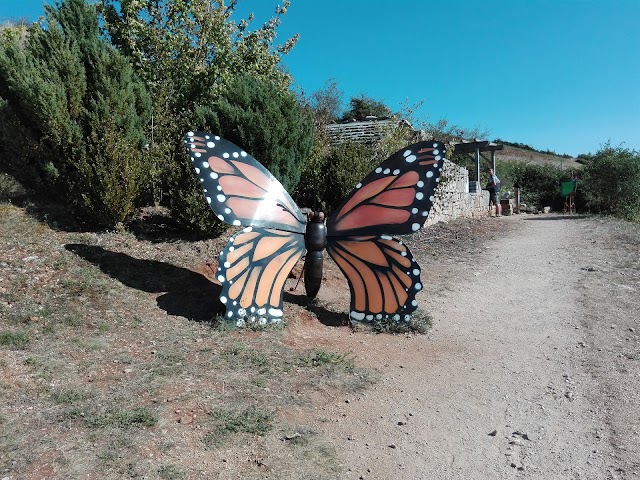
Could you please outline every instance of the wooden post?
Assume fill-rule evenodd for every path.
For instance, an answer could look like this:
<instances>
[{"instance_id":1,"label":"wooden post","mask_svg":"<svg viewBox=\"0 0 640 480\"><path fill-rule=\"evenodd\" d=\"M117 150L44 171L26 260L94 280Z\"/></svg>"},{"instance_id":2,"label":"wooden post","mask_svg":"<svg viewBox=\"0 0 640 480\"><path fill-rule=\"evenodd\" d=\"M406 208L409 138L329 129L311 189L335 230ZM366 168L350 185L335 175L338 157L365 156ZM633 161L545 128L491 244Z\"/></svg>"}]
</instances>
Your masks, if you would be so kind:
<instances>
[{"instance_id":1,"label":"wooden post","mask_svg":"<svg viewBox=\"0 0 640 480\"><path fill-rule=\"evenodd\" d=\"M480 152L479 148L476 148L475 153L476 169L478 186L480 187L480 180L481 182L480 175Z\"/></svg>"},{"instance_id":2,"label":"wooden post","mask_svg":"<svg viewBox=\"0 0 640 480\"><path fill-rule=\"evenodd\" d=\"M515 212L516 214L520 214L520 188L515 188L514 190L516 203L515 206Z\"/></svg>"}]
</instances>

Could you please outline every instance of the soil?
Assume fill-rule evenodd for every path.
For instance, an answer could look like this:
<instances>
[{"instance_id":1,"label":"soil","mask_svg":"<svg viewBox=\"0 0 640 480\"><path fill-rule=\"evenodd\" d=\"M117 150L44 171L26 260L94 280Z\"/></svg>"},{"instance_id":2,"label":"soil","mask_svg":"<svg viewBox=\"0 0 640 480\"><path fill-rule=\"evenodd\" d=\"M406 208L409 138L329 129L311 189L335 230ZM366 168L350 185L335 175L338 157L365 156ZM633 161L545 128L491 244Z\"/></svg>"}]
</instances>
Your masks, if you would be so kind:
<instances>
[{"instance_id":1,"label":"soil","mask_svg":"<svg viewBox=\"0 0 640 480\"><path fill-rule=\"evenodd\" d=\"M289 330L290 342L328 343L352 352L359 364L378 369L381 381L361 395L342 395L316 405L315 418L331 419L317 425L339 451L343 478L366 479L590 479L637 478L640 473L640 294L640 230L637 226L602 218L548 214L504 217L428 229L411 243L420 260L429 289L421 298L421 307L433 314L433 327L429 334L400 336L352 334L312 322ZM323 288L320 299L328 303L345 302L343 289Z\"/></svg>"},{"instance_id":2,"label":"soil","mask_svg":"<svg viewBox=\"0 0 640 480\"><path fill-rule=\"evenodd\" d=\"M336 266L329 261L317 304L308 304L302 295L303 287L291 278L285 296L286 329L278 334L247 332L220 336L206 321L215 307L213 277L216 256L225 240L204 241L150 240L127 233L104 234L51 231L47 226L17 223L12 236L5 232L2 255L4 312L42 291L57 292L73 288L98 320L86 326L65 327L45 337L39 326L25 351L6 349L0 367L7 372L0 381L0 448L1 480L57 478L380 479L629 479L640 477L640 226L602 217L546 214L477 219L434 225L406 239L421 266L425 290L419 297L420 309L431 314L433 326L426 334L376 334L353 330L346 324L349 288ZM218 448L204 448L202 442L211 403L231 396L233 382L218 377L230 363L222 359L240 340L249 346L247 353L284 354L277 341L298 352L316 348L349 354L357 366L376 371L377 382L363 390L303 383L310 369L288 373L289 381L271 372L265 387L250 376L234 394L268 397L277 407L278 425L299 426L289 435L279 428L265 436L245 437ZM82 393L90 387L99 401L117 402L126 393L159 411L159 425L137 430L118 430L110 443L90 429L48 397L59 377ZM163 348L176 358L176 374L164 366L162 377L147 378ZM74 283L75 268L86 263L91 269L82 283ZM38 368L39 349L50 353L51 366ZM79 405L89 412L97 401L89 399ZM147 399L144 390L160 384L154 396ZM43 323L42 313L23 322ZM37 367L42 378L28 373ZM2 212L17 217L15 208ZM298 450L286 447L298 440Z\"/></svg>"}]
</instances>

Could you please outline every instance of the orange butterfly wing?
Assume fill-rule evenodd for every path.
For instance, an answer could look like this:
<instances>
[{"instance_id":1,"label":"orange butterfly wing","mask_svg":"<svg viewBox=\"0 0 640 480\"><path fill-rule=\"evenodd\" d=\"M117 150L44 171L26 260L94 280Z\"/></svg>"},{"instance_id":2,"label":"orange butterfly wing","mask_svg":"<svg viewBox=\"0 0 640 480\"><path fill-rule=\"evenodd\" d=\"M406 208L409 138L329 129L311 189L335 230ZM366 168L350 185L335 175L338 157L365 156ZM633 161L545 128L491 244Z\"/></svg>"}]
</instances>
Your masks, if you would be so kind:
<instances>
[{"instance_id":1,"label":"orange butterfly wing","mask_svg":"<svg viewBox=\"0 0 640 480\"><path fill-rule=\"evenodd\" d=\"M396 152L381 164L357 186L327 221L328 236L361 235L378 235L383 234L400 235L412 233L420 229L425 222L434 200L435 192L440 180L440 174L446 150L442 142L432 141L414 144Z\"/></svg>"},{"instance_id":2,"label":"orange butterfly wing","mask_svg":"<svg viewBox=\"0 0 640 480\"><path fill-rule=\"evenodd\" d=\"M185 136L184 141L195 171L200 179L208 203L219 219L233 225L268 227L300 233L305 231L306 219L279 181L263 166L238 146L220 137L204 132L188 132Z\"/></svg>"},{"instance_id":3,"label":"orange butterfly wing","mask_svg":"<svg viewBox=\"0 0 640 480\"><path fill-rule=\"evenodd\" d=\"M283 311L282 307L284 286L290 272L305 251L304 238L302 234L273 229L249 227L232 236L219 258L219 266L216 276L222 286L220 300L226 307L226 319L241 325L246 322L273 323L282 321Z\"/></svg>"},{"instance_id":4,"label":"orange butterfly wing","mask_svg":"<svg viewBox=\"0 0 640 480\"><path fill-rule=\"evenodd\" d=\"M420 229L426 220L434 200L446 151L445 146L441 142L431 141L411 145L393 154L364 179L327 221L327 250L347 278L351 293L350 319L355 322L367 322L385 320L408 321L410 313L417 309L416 295L422 288L419 266L404 243L390 235L410 234Z\"/></svg>"},{"instance_id":5,"label":"orange butterfly wing","mask_svg":"<svg viewBox=\"0 0 640 480\"><path fill-rule=\"evenodd\" d=\"M366 322L386 320L409 321L408 315L417 308L416 293L422 289L419 267L406 245L398 239L384 235L379 237L371 236L333 238L328 241L327 251L347 278L351 294L350 319L355 322Z\"/></svg>"}]
</instances>

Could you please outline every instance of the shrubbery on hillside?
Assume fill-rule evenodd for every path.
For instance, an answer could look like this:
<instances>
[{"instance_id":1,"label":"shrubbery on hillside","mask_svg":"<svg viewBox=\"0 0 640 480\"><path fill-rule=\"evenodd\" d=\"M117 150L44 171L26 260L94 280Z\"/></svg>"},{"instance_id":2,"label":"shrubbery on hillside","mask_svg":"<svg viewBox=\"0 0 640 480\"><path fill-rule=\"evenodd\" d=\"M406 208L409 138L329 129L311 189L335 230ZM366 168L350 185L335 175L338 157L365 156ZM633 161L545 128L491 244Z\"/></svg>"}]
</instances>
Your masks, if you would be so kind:
<instances>
[{"instance_id":1,"label":"shrubbery on hillside","mask_svg":"<svg viewBox=\"0 0 640 480\"><path fill-rule=\"evenodd\" d=\"M640 152L620 147L613 147L607 144L587 160L584 167L580 184L587 206L594 212L608 214L635 221L640 221Z\"/></svg>"},{"instance_id":2,"label":"shrubbery on hillside","mask_svg":"<svg viewBox=\"0 0 640 480\"><path fill-rule=\"evenodd\" d=\"M522 162L498 162L497 167L498 175L501 181L502 192L513 190L517 187L521 188L521 198L524 203L535 206L540 209L545 206L549 206L556 211L562 208L563 200L560 194L560 180L568 175L557 166L533 164Z\"/></svg>"}]
</instances>

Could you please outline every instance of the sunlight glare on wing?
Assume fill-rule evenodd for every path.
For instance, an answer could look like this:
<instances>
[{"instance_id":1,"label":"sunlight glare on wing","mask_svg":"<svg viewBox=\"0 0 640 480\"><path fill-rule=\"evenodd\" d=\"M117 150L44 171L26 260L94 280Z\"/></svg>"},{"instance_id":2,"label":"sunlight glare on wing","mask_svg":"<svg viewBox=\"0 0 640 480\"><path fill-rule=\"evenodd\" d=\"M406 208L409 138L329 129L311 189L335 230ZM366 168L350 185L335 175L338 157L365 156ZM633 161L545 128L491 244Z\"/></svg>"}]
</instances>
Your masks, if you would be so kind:
<instances>
[{"instance_id":1,"label":"sunlight glare on wing","mask_svg":"<svg viewBox=\"0 0 640 480\"><path fill-rule=\"evenodd\" d=\"M264 199L259 203L253 218L267 218L271 215L268 215L270 210L272 210L274 205L278 205L278 192L276 188L271 188L265 192Z\"/></svg>"}]
</instances>

